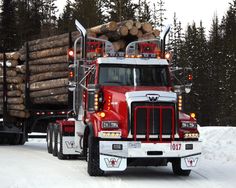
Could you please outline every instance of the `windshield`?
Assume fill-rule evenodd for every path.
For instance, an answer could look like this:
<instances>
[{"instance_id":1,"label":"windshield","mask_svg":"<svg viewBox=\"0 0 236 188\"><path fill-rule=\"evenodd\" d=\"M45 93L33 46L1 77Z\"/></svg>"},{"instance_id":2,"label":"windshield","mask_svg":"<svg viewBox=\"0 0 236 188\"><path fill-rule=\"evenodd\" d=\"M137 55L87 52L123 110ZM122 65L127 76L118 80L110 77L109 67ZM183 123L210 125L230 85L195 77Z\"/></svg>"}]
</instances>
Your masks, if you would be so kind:
<instances>
[{"instance_id":1,"label":"windshield","mask_svg":"<svg viewBox=\"0 0 236 188\"><path fill-rule=\"evenodd\" d=\"M158 65L154 66L144 65L146 66L126 65L118 65L120 66L107 64L105 65L101 65L99 73L99 84L103 85L114 86L169 86L167 66L162 66Z\"/></svg>"}]
</instances>

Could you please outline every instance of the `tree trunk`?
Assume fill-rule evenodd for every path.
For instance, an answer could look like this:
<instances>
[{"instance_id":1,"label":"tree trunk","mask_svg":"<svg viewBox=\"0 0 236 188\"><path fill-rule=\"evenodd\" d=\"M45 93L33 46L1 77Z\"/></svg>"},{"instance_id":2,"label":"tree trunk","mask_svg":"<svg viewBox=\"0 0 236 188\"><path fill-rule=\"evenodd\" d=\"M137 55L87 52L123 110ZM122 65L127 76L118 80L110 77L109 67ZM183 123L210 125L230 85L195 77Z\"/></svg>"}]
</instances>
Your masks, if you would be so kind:
<instances>
[{"instance_id":1,"label":"tree trunk","mask_svg":"<svg viewBox=\"0 0 236 188\"><path fill-rule=\"evenodd\" d=\"M10 67L16 67L18 64L18 60L7 60L6 62L6 66L9 68ZM3 66L3 60L0 60L0 66Z\"/></svg>"},{"instance_id":2,"label":"tree trunk","mask_svg":"<svg viewBox=\"0 0 236 188\"><path fill-rule=\"evenodd\" d=\"M25 69L26 71L25 65L20 65L16 66L16 72L18 73L25 74Z\"/></svg>"},{"instance_id":3,"label":"tree trunk","mask_svg":"<svg viewBox=\"0 0 236 188\"><path fill-rule=\"evenodd\" d=\"M140 30L138 30L137 38L142 38L143 36L143 32Z\"/></svg>"},{"instance_id":4,"label":"tree trunk","mask_svg":"<svg viewBox=\"0 0 236 188\"><path fill-rule=\"evenodd\" d=\"M63 63L67 63L67 56L66 54L62 56L49 57L40 59L31 60L29 61L29 65L41 65L52 64Z\"/></svg>"},{"instance_id":5,"label":"tree trunk","mask_svg":"<svg viewBox=\"0 0 236 188\"><path fill-rule=\"evenodd\" d=\"M21 111L25 110L25 106L22 104L16 104L14 105L9 105L6 107L10 110L19 110Z\"/></svg>"},{"instance_id":6,"label":"tree trunk","mask_svg":"<svg viewBox=\"0 0 236 188\"><path fill-rule=\"evenodd\" d=\"M7 103L10 104L23 104L24 101L23 98L19 97L15 97L11 98L10 97L7 99Z\"/></svg>"},{"instance_id":7,"label":"tree trunk","mask_svg":"<svg viewBox=\"0 0 236 188\"><path fill-rule=\"evenodd\" d=\"M68 68L68 64L66 63L62 63L60 64L41 65L32 65L29 67L31 74L36 74L46 72L56 72L63 71L67 72Z\"/></svg>"},{"instance_id":8,"label":"tree trunk","mask_svg":"<svg viewBox=\"0 0 236 188\"><path fill-rule=\"evenodd\" d=\"M132 29L134 23L133 20L128 20L120 22L116 25L121 26L125 26L129 29L128 30Z\"/></svg>"},{"instance_id":9,"label":"tree trunk","mask_svg":"<svg viewBox=\"0 0 236 188\"><path fill-rule=\"evenodd\" d=\"M15 76L17 77L7 77L6 81L8 82L6 83L13 84L23 83L23 78L19 76ZM0 84L4 83L3 82L3 77L0 77Z\"/></svg>"},{"instance_id":10,"label":"tree trunk","mask_svg":"<svg viewBox=\"0 0 236 188\"><path fill-rule=\"evenodd\" d=\"M51 96L43 97L33 98L32 101L34 104L66 104L68 101L68 95L66 94L62 94L64 95L59 95Z\"/></svg>"},{"instance_id":11,"label":"tree trunk","mask_svg":"<svg viewBox=\"0 0 236 188\"><path fill-rule=\"evenodd\" d=\"M134 21L134 26L138 29L140 29L142 27L141 22L137 21Z\"/></svg>"},{"instance_id":12,"label":"tree trunk","mask_svg":"<svg viewBox=\"0 0 236 188\"><path fill-rule=\"evenodd\" d=\"M113 21L100 25L90 28L89 31L93 32L97 34L104 34L111 31L115 31L117 28L117 23Z\"/></svg>"},{"instance_id":13,"label":"tree trunk","mask_svg":"<svg viewBox=\"0 0 236 188\"><path fill-rule=\"evenodd\" d=\"M10 53L6 53L6 59L9 60L18 60L20 57L20 53L18 52L12 52ZM0 60L3 60L4 55L2 54L4 53L0 53Z\"/></svg>"},{"instance_id":14,"label":"tree trunk","mask_svg":"<svg viewBox=\"0 0 236 188\"><path fill-rule=\"evenodd\" d=\"M32 92L30 93L30 97L34 98L39 97L43 97L56 95L67 94L68 92L68 88L66 87L60 87L62 88L57 88L45 90Z\"/></svg>"},{"instance_id":15,"label":"tree trunk","mask_svg":"<svg viewBox=\"0 0 236 188\"><path fill-rule=\"evenodd\" d=\"M48 72L37 74L30 76L30 83L32 83L41 81L46 80L50 80L58 78L67 78L68 76L68 72L66 71L62 72Z\"/></svg>"},{"instance_id":16,"label":"tree trunk","mask_svg":"<svg viewBox=\"0 0 236 188\"><path fill-rule=\"evenodd\" d=\"M7 70L6 75L7 73L7 76L13 77L17 75L17 72L13 70ZM3 76L3 71L0 70L0 76Z\"/></svg>"},{"instance_id":17,"label":"tree trunk","mask_svg":"<svg viewBox=\"0 0 236 188\"><path fill-rule=\"evenodd\" d=\"M141 23L143 32L146 33L153 31L152 30L152 25L150 23L144 22L146 23Z\"/></svg>"},{"instance_id":18,"label":"tree trunk","mask_svg":"<svg viewBox=\"0 0 236 188\"><path fill-rule=\"evenodd\" d=\"M23 118L28 118L30 115L28 112L16 110L10 110L8 111L9 115L16 117Z\"/></svg>"},{"instance_id":19,"label":"tree trunk","mask_svg":"<svg viewBox=\"0 0 236 188\"><path fill-rule=\"evenodd\" d=\"M53 48L40 51L37 51L29 53L29 59L32 60L44 58L51 57L59 56L63 55L67 55L68 46L67 48L67 46L65 47ZM26 55L22 55L21 58L23 60L27 59L26 58Z\"/></svg>"},{"instance_id":20,"label":"tree trunk","mask_svg":"<svg viewBox=\"0 0 236 188\"><path fill-rule=\"evenodd\" d=\"M34 83L30 84L30 91L37 91L49 89L61 87L64 87L68 85L68 79L66 78L62 79L58 79L45 81L39 82Z\"/></svg>"},{"instance_id":21,"label":"tree trunk","mask_svg":"<svg viewBox=\"0 0 236 188\"><path fill-rule=\"evenodd\" d=\"M138 29L134 26L129 30L129 34L133 36L137 36L138 33Z\"/></svg>"},{"instance_id":22,"label":"tree trunk","mask_svg":"<svg viewBox=\"0 0 236 188\"><path fill-rule=\"evenodd\" d=\"M20 90L15 90L13 91L8 91L7 94L8 97L20 97L22 93Z\"/></svg>"},{"instance_id":23,"label":"tree trunk","mask_svg":"<svg viewBox=\"0 0 236 188\"><path fill-rule=\"evenodd\" d=\"M125 43L124 40L120 40L112 43L115 51L118 51L124 48L125 47Z\"/></svg>"}]
</instances>

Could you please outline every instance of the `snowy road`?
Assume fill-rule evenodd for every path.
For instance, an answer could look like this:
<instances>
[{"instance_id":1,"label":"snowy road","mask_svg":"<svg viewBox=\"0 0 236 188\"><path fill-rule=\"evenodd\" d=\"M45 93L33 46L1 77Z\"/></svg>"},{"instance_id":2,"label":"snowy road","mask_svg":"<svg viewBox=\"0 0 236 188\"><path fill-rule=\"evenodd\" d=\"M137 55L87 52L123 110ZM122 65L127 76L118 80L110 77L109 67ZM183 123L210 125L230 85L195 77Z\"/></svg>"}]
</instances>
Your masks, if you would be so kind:
<instances>
[{"instance_id":1,"label":"snowy road","mask_svg":"<svg viewBox=\"0 0 236 188\"><path fill-rule=\"evenodd\" d=\"M173 175L172 172L171 167L149 168L131 168L124 172L120 173L110 173L105 177L91 177L87 174L85 161L73 160L67 160L61 161L46 152L46 144L44 140L32 140L23 146L0 146L0 188L66 188L72 188L76 187L81 188L109 188L132 188L130 187L139 188L154 188L163 187L168 188L172 187L179 188L236 188L236 159L236 128L208 128L201 128L203 143L203 157L198 169L192 172L189 177L178 177ZM223 136L227 134L232 136Z\"/></svg>"}]
</instances>

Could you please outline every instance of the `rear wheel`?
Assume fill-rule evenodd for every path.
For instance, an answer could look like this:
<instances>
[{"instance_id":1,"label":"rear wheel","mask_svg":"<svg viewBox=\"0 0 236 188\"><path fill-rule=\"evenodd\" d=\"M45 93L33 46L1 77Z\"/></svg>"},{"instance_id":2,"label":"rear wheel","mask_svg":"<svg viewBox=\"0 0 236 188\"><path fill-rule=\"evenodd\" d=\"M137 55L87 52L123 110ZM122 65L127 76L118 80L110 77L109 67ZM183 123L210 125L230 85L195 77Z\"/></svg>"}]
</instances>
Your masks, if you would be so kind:
<instances>
[{"instance_id":1,"label":"rear wheel","mask_svg":"<svg viewBox=\"0 0 236 188\"><path fill-rule=\"evenodd\" d=\"M172 161L172 169L174 174L180 176L189 176L191 172L191 170L183 170L181 167L181 160L179 159L175 159L177 160Z\"/></svg>"},{"instance_id":2,"label":"rear wheel","mask_svg":"<svg viewBox=\"0 0 236 188\"><path fill-rule=\"evenodd\" d=\"M101 170L99 166L99 144L98 139L94 138L95 137L90 136L88 140L88 152L87 150L88 155L87 158L88 166L87 171L88 169L88 174L91 176L100 176L104 175L104 171Z\"/></svg>"},{"instance_id":3,"label":"rear wheel","mask_svg":"<svg viewBox=\"0 0 236 188\"><path fill-rule=\"evenodd\" d=\"M49 124L47 128L47 147L48 153L52 153L52 134L53 128L52 124Z\"/></svg>"},{"instance_id":4,"label":"rear wheel","mask_svg":"<svg viewBox=\"0 0 236 188\"><path fill-rule=\"evenodd\" d=\"M62 135L62 131L59 127L57 133L57 153L58 159L65 159L67 156L63 154L63 148Z\"/></svg>"},{"instance_id":5,"label":"rear wheel","mask_svg":"<svg viewBox=\"0 0 236 188\"><path fill-rule=\"evenodd\" d=\"M57 139L58 135L58 125L54 124L53 126L52 137L52 152L53 156L57 156L58 151L57 150L57 145L58 137Z\"/></svg>"}]
</instances>

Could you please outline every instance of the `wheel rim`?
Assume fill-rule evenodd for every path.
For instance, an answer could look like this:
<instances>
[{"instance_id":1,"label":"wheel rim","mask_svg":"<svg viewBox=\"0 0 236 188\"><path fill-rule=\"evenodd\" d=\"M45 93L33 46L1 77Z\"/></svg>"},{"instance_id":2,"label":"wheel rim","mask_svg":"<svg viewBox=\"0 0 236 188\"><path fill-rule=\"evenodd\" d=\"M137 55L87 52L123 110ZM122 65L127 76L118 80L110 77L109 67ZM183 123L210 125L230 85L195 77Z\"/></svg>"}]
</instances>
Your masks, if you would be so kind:
<instances>
[{"instance_id":1,"label":"wheel rim","mask_svg":"<svg viewBox=\"0 0 236 188\"><path fill-rule=\"evenodd\" d=\"M59 131L58 133L57 142L57 147L59 153L61 150L61 135Z\"/></svg>"},{"instance_id":2,"label":"wheel rim","mask_svg":"<svg viewBox=\"0 0 236 188\"><path fill-rule=\"evenodd\" d=\"M49 149L50 143L50 130L48 130L47 135L47 146Z\"/></svg>"},{"instance_id":3,"label":"wheel rim","mask_svg":"<svg viewBox=\"0 0 236 188\"><path fill-rule=\"evenodd\" d=\"M53 130L52 135L52 147L54 150L55 140L54 134L55 134Z\"/></svg>"}]
</instances>

